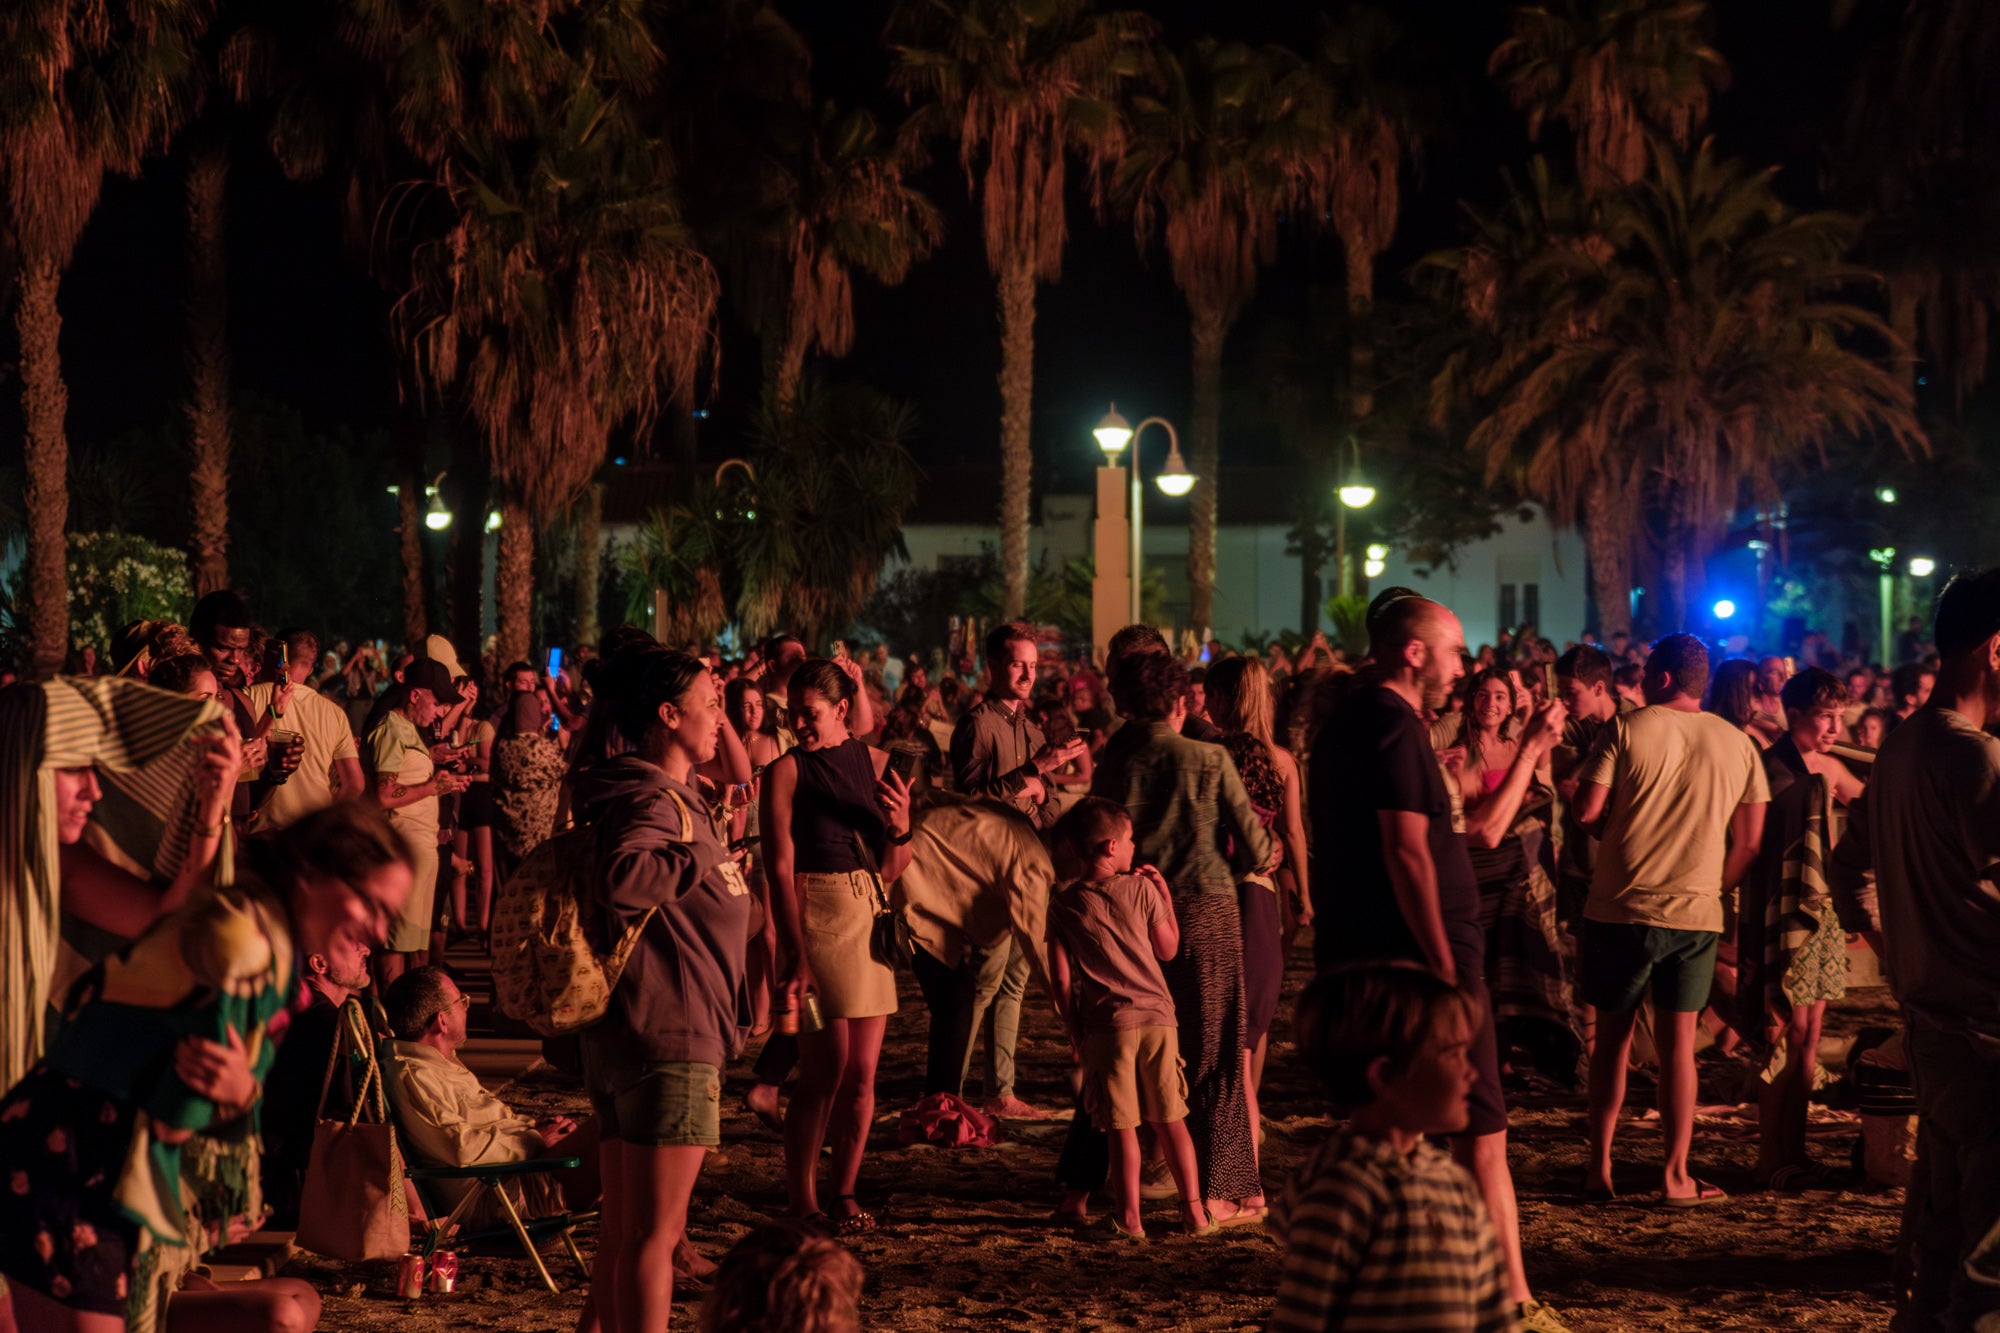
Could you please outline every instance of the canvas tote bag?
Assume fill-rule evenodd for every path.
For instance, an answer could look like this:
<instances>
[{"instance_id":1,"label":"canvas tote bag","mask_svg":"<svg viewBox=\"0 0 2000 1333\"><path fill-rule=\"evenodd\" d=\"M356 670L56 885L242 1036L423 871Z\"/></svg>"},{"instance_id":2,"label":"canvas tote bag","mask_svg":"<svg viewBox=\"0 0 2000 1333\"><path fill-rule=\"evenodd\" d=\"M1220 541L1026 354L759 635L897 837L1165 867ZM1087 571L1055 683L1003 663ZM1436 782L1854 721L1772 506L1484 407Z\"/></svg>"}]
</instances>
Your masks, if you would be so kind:
<instances>
[{"instance_id":1,"label":"canvas tote bag","mask_svg":"<svg viewBox=\"0 0 2000 1333\"><path fill-rule=\"evenodd\" d=\"M345 1012L324 1078L313 1142L302 1194L296 1243L303 1249L348 1262L398 1258L409 1252L410 1226L403 1162L388 1111L372 1040L353 1035L354 1018ZM334 1069L352 1043L366 1058L366 1072L347 1120L323 1118ZM372 1122L362 1120L364 1111L372 1111Z\"/></svg>"}]
</instances>

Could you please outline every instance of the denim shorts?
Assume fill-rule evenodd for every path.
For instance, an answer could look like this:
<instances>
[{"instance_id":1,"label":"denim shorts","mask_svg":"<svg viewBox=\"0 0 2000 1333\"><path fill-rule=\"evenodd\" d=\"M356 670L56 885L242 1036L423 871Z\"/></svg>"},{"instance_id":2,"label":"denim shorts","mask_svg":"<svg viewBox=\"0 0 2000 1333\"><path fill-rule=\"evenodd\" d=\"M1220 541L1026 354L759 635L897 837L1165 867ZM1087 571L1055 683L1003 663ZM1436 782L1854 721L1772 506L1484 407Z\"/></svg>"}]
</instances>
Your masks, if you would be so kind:
<instances>
[{"instance_id":1,"label":"denim shorts","mask_svg":"<svg viewBox=\"0 0 2000 1333\"><path fill-rule=\"evenodd\" d=\"M1606 1012L1625 1013L1636 1010L1650 989L1656 1011L1698 1014L1707 1004L1712 985L1720 933L1624 923L1608 923L1585 919L1579 940L1579 998Z\"/></svg>"},{"instance_id":2,"label":"denim shorts","mask_svg":"<svg viewBox=\"0 0 2000 1333\"><path fill-rule=\"evenodd\" d=\"M645 1147L718 1146L720 1142L720 1071L716 1065L697 1062L604 1062L586 1041L584 1048L584 1078L603 1139Z\"/></svg>"}]
</instances>

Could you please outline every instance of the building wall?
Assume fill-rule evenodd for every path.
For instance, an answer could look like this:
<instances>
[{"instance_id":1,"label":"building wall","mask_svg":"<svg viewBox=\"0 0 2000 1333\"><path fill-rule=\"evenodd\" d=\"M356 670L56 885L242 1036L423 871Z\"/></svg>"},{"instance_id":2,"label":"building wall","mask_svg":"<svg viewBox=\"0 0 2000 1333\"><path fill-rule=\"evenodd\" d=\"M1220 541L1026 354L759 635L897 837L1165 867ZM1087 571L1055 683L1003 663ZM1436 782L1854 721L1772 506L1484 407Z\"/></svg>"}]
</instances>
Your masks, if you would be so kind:
<instances>
[{"instance_id":1,"label":"building wall","mask_svg":"<svg viewBox=\"0 0 2000 1333\"><path fill-rule=\"evenodd\" d=\"M1492 642L1499 632L1506 589L1512 588L1511 621L1517 625L1528 619L1531 596L1540 633L1562 643L1579 638L1584 628L1588 592L1582 542L1575 533L1554 534L1539 514L1526 523L1509 516L1498 536L1461 549L1454 564L1420 573L1393 548L1383 575L1367 582L1372 590L1400 584L1439 600L1460 615L1470 646ZM1225 526L1218 532L1215 632L1225 640L1299 630L1300 560L1287 554L1284 525ZM1091 526L1088 496L1047 496L1043 502L1044 522L1031 530L1030 559L1056 565L1090 552ZM998 544L993 527L981 525L911 525L904 532L910 566L930 570L951 557L974 557ZM1188 613L1187 528L1150 525L1144 535L1144 563L1163 578L1167 619L1184 624ZM1333 571L1324 576L1330 593ZM890 572L906 566L892 561Z\"/></svg>"}]
</instances>

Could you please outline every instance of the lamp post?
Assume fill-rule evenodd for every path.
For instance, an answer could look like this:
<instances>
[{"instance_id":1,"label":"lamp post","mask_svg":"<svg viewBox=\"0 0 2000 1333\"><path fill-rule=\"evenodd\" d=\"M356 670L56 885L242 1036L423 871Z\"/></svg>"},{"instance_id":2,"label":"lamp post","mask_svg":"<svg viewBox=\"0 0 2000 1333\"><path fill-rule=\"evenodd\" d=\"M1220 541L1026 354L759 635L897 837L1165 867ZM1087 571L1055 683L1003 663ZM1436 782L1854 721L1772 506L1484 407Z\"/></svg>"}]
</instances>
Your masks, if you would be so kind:
<instances>
[{"instance_id":1,"label":"lamp post","mask_svg":"<svg viewBox=\"0 0 2000 1333\"><path fill-rule=\"evenodd\" d=\"M1336 493L1340 502L1336 509L1336 593L1343 598L1352 594L1352 584L1346 552L1346 534L1347 510L1366 508L1376 497L1376 489L1364 479L1360 465L1360 449L1358 439L1350 435L1348 442L1351 462Z\"/></svg>"},{"instance_id":2,"label":"lamp post","mask_svg":"<svg viewBox=\"0 0 2000 1333\"><path fill-rule=\"evenodd\" d=\"M1879 591L1879 649L1883 668L1893 668L1896 664L1890 660L1892 651L1892 628L1893 568L1896 552L1894 546L1870 549L1869 557L1879 565L1878 587Z\"/></svg>"},{"instance_id":3,"label":"lamp post","mask_svg":"<svg viewBox=\"0 0 2000 1333\"><path fill-rule=\"evenodd\" d=\"M1142 556L1142 494L1138 439L1147 426L1157 424L1165 429L1169 437L1169 456L1156 482L1164 494L1177 497L1187 495L1196 480L1186 466L1179 449L1177 433L1171 422L1160 416L1147 417L1132 427L1113 405L1092 432L1108 459L1100 475L1118 471L1122 456L1129 477L1128 623L1139 623L1141 618ZM1104 521L1104 486L1100 486L1099 522ZM1099 560L1099 579L1108 577L1103 561ZM1123 455L1128 443L1132 446L1130 455Z\"/></svg>"}]
</instances>

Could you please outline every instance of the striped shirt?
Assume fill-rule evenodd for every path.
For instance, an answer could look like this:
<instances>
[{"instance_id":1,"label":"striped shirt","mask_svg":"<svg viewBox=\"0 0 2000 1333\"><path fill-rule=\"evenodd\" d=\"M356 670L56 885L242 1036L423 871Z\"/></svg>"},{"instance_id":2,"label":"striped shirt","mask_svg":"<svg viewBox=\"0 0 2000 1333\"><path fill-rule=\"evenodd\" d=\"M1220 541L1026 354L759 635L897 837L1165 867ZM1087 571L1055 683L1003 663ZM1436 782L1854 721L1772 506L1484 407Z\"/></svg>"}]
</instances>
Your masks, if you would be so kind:
<instances>
[{"instance_id":1,"label":"striped shirt","mask_svg":"<svg viewBox=\"0 0 2000 1333\"><path fill-rule=\"evenodd\" d=\"M1388 1142L1342 1130L1316 1151L1275 1204L1270 1225L1287 1246L1277 1302L1267 1333L1373 1333L1508 1333L1516 1327L1496 1235L1470 1175L1427 1142L1406 1157Z\"/></svg>"}]
</instances>

